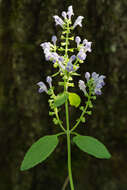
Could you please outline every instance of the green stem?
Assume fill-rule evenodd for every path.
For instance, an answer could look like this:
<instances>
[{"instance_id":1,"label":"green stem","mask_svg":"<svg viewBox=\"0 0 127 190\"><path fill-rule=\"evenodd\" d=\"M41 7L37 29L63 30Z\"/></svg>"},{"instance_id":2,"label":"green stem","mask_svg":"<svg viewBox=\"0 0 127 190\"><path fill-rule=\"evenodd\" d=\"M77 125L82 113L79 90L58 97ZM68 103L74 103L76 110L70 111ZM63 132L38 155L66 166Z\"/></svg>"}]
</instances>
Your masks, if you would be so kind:
<instances>
[{"instance_id":1,"label":"green stem","mask_svg":"<svg viewBox=\"0 0 127 190\"><path fill-rule=\"evenodd\" d=\"M57 75L61 72L59 71L57 72L50 77L53 77L57 76Z\"/></svg>"},{"instance_id":2,"label":"green stem","mask_svg":"<svg viewBox=\"0 0 127 190\"><path fill-rule=\"evenodd\" d=\"M68 105L68 100L66 100L65 105L66 114L66 118L67 132L67 142L68 156L68 171L70 183L71 190L74 190L73 180L72 176L71 163L71 148L70 135L69 124L69 120Z\"/></svg>"},{"instance_id":3,"label":"green stem","mask_svg":"<svg viewBox=\"0 0 127 190\"><path fill-rule=\"evenodd\" d=\"M65 132L61 132L56 135L59 136L66 134Z\"/></svg>"},{"instance_id":4,"label":"green stem","mask_svg":"<svg viewBox=\"0 0 127 190\"><path fill-rule=\"evenodd\" d=\"M56 108L54 108L54 111L59 124L59 125L64 132L66 133L66 131L61 122L58 114L58 109ZM52 89L52 94L54 98L55 96L55 94L53 88Z\"/></svg>"},{"instance_id":5,"label":"green stem","mask_svg":"<svg viewBox=\"0 0 127 190\"><path fill-rule=\"evenodd\" d=\"M69 38L68 40L69 34L69 23L67 21L67 29L66 38L66 42L65 53L66 59L68 56L68 44Z\"/></svg>"},{"instance_id":6,"label":"green stem","mask_svg":"<svg viewBox=\"0 0 127 190\"><path fill-rule=\"evenodd\" d=\"M74 190L73 180L72 176L71 163L71 148L70 135L69 120L69 116L68 105L68 101L66 98L65 105L66 119L66 123L67 129L66 127L67 142L68 159L68 172L70 184L71 190ZM67 22L67 27L66 40L65 55L66 61L68 57L68 44L69 38L68 40L69 34L69 22ZM68 79L65 79L64 77L64 91L66 94L68 90L67 87L68 89L67 85Z\"/></svg>"},{"instance_id":7,"label":"green stem","mask_svg":"<svg viewBox=\"0 0 127 190\"><path fill-rule=\"evenodd\" d=\"M61 128L65 133L66 131L61 123L60 118L59 120L58 109L56 107L55 110L56 117Z\"/></svg>"}]
</instances>

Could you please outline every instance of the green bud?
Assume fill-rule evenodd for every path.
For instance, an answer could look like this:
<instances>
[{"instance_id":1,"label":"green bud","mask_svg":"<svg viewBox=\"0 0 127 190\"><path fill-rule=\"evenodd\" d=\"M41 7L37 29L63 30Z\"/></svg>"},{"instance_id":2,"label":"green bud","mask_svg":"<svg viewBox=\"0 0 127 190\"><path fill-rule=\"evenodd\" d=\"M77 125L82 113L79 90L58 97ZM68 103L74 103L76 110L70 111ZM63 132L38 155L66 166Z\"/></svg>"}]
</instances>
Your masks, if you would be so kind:
<instances>
[{"instance_id":1,"label":"green bud","mask_svg":"<svg viewBox=\"0 0 127 190\"><path fill-rule=\"evenodd\" d=\"M89 101L89 107L92 108L93 108L93 105L91 101Z\"/></svg>"},{"instance_id":2,"label":"green bud","mask_svg":"<svg viewBox=\"0 0 127 190\"><path fill-rule=\"evenodd\" d=\"M93 113L90 111L85 112L89 115L91 115Z\"/></svg>"},{"instance_id":3,"label":"green bud","mask_svg":"<svg viewBox=\"0 0 127 190\"><path fill-rule=\"evenodd\" d=\"M73 52L75 51L73 50L75 49L71 48L69 49L68 50L68 51Z\"/></svg>"},{"instance_id":4,"label":"green bud","mask_svg":"<svg viewBox=\"0 0 127 190\"><path fill-rule=\"evenodd\" d=\"M58 124L58 120L55 118L53 118L53 122L56 126Z\"/></svg>"},{"instance_id":5,"label":"green bud","mask_svg":"<svg viewBox=\"0 0 127 190\"><path fill-rule=\"evenodd\" d=\"M85 117L82 117L81 120L81 122L85 123Z\"/></svg>"},{"instance_id":6,"label":"green bud","mask_svg":"<svg viewBox=\"0 0 127 190\"><path fill-rule=\"evenodd\" d=\"M58 83L60 86L64 86L64 82L60 82Z\"/></svg>"},{"instance_id":7,"label":"green bud","mask_svg":"<svg viewBox=\"0 0 127 190\"><path fill-rule=\"evenodd\" d=\"M96 100L96 96L94 96L90 97L94 100Z\"/></svg>"},{"instance_id":8,"label":"green bud","mask_svg":"<svg viewBox=\"0 0 127 190\"><path fill-rule=\"evenodd\" d=\"M74 40L74 36L73 36L68 39L70 40Z\"/></svg>"},{"instance_id":9,"label":"green bud","mask_svg":"<svg viewBox=\"0 0 127 190\"><path fill-rule=\"evenodd\" d=\"M65 39L66 38L62 35L61 34L61 39Z\"/></svg>"},{"instance_id":10,"label":"green bud","mask_svg":"<svg viewBox=\"0 0 127 190\"><path fill-rule=\"evenodd\" d=\"M74 83L67 83L67 86L70 87L74 87Z\"/></svg>"},{"instance_id":11,"label":"green bud","mask_svg":"<svg viewBox=\"0 0 127 190\"><path fill-rule=\"evenodd\" d=\"M59 67L58 66L58 63L54 63L53 66L55 68Z\"/></svg>"},{"instance_id":12,"label":"green bud","mask_svg":"<svg viewBox=\"0 0 127 190\"><path fill-rule=\"evenodd\" d=\"M61 51L65 51L66 50L62 47L61 47L57 50Z\"/></svg>"},{"instance_id":13,"label":"green bud","mask_svg":"<svg viewBox=\"0 0 127 190\"><path fill-rule=\"evenodd\" d=\"M82 111L84 111L84 106L80 106L79 110L80 109Z\"/></svg>"},{"instance_id":14,"label":"green bud","mask_svg":"<svg viewBox=\"0 0 127 190\"><path fill-rule=\"evenodd\" d=\"M56 113L53 112L49 112L49 115L52 116Z\"/></svg>"},{"instance_id":15,"label":"green bud","mask_svg":"<svg viewBox=\"0 0 127 190\"><path fill-rule=\"evenodd\" d=\"M67 44L65 42L61 42L61 46L65 46Z\"/></svg>"}]
</instances>

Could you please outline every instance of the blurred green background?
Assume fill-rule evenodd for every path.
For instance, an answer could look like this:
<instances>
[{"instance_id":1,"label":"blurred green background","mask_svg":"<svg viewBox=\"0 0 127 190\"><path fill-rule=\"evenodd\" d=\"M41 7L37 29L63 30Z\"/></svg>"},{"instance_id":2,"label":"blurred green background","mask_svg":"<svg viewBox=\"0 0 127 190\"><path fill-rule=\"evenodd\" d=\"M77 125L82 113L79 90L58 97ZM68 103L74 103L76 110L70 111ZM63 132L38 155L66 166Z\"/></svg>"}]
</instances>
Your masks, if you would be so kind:
<instances>
[{"instance_id":1,"label":"blurred green background","mask_svg":"<svg viewBox=\"0 0 127 190\"><path fill-rule=\"evenodd\" d=\"M127 0L30 0L0 0L0 190L61 190L65 179L67 176L67 164L66 139L62 136L60 142L54 153L43 163L25 172L21 172L19 169L25 153L30 146L34 142L42 136L49 134L54 134L60 131L52 122L52 118L48 116L49 107L48 106L48 96L44 93L40 95L37 91L38 88L36 84L40 80L45 81L46 75L51 75L54 71L52 64L45 61L43 52L40 46L40 43L51 40L51 36L55 35L59 36L61 28L55 26L53 15L60 15L62 10L67 10L68 5L73 5L75 16L81 15L85 17L83 21L83 28L77 27L75 31L75 36L80 35L82 39L86 38L92 42L92 52L87 56L86 63L82 64L80 70L83 80L85 71L94 72L106 75L106 85L103 89L103 95L98 97L95 103L92 116L88 117L85 125L81 124L78 131L84 135L90 135L96 137L104 143L112 154L111 160L99 160L87 155L81 151L72 144L72 167L75 186L75 190L127 190L127 93ZM70 116L72 121L77 117L75 109L71 109ZM74 89L81 95L83 94L78 89ZM79 78L75 76L75 82L77 83ZM59 79L55 79L57 84ZM69 185L66 189L70 190Z\"/></svg>"}]
</instances>

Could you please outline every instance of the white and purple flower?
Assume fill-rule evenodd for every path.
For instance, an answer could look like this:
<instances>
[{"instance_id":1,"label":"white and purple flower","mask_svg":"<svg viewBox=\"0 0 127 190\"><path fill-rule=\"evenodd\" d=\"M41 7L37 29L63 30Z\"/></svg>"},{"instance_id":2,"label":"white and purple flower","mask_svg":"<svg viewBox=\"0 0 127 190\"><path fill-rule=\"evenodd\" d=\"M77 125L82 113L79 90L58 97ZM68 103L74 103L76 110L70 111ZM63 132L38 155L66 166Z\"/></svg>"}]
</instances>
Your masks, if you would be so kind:
<instances>
[{"instance_id":1,"label":"white and purple flower","mask_svg":"<svg viewBox=\"0 0 127 190\"><path fill-rule=\"evenodd\" d=\"M83 80L79 80L79 85L78 83L80 90L81 90L85 93L83 94L86 94L86 86Z\"/></svg>"},{"instance_id":2,"label":"white and purple flower","mask_svg":"<svg viewBox=\"0 0 127 190\"><path fill-rule=\"evenodd\" d=\"M68 15L68 19L71 20L71 16L74 15L73 9L71 5L70 7L69 5L67 15Z\"/></svg>"},{"instance_id":3,"label":"white and purple flower","mask_svg":"<svg viewBox=\"0 0 127 190\"><path fill-rule=\"evenodd\" d=\"M86 59L86 54L84 50L84 48L81 48L78 54L77 55L78 58L83 61Z\"/></svg>"},{"instance_id":4,"label":"white and purple flower","mask_svg":"<svg viewBox=\"0 0 127 190\"><path fill-rule=\"evenodd\" d=\"M80 25L78 26L82 27L82 21L84 17L82 16L78 16L73 25L73 30L76 26Z\"/></svg>"},{"instance_id":5,"label":"white and purple flower","mask_svg":"<svg viewBox=\"0 0 127 190\"><path fill-rule=\"evenodd\" d=\"M56 20L55 21L56 25L60 25L62 28L64 24L64 21L57 15L56 15L52 17Z\"/></svg>"},{"instance_id":6,"label":"white and purple flower","mask_svg":"<svg viewBox=\"0 0 127 190\"><path fill-rule=\"evenodd\" d=\"M52 86L52 78L49 76L47 76L46 81L49 85L50 89Z\"/></svg>"},{"instance_id":7,"label":"white and purple flower","mask_svg":"<svg viewBox=\"0 0 127 190\"><path fill-rule=\"evenodd\" d=\"M77 47L78 47L81 41L81 38L78 36L76 36L75 41L77 43Z\"/></svg>"},{"instance_id":8,"label":"white and purple flower","mask_svg":"<svg viewBox=\"0 0 127 190\"><path fill-rule=\"evenodd\" d=\"M38 91L40 93L44 92L48 93L48 91L47 87L44 82L41 81L36 84L40 87Z\"/></svg>"},{"instance_id":9,"label":"white and purple flower","mask_svg":"<svg viewBox=\"0 0 127 190\"><path fill-rule=\"evenodd\" d=\"M91 52L91 50L92 52L91 47L92 42L88 42L88 40L84 39L83 42L85 51L88 52L86 51Z\"/></svg>"},{"instance_id":10,"label":"white and purple flower","mask_svg":"<svg viewBox=\"0 0 127 190\"><path fill-rule=\"evenodd\" d=\"M68 64L67 62L66 70L69 72L75 71L79 68L73 66L72 62L76 59L76 56L74 55L73 54L70 58Z\"/></svg>"},{"instance_id":11,"label":"white and purple flower","mask_svg":"<svg viewBox=\"0 0 127 190\"><path fill-rule=\"evenodd\" d=\"M98 76L100 75L95 72L93 72L92 75L92 77L94 81L95 91L94 89L95 94L100 95L102 94L101 89L105 84L104 79L107 77L103 75Z\"/></svg>"},{"instance_id":12,"label":"white and purple flower","mask_svg":"<svg viewBox=\"0 0 127 190\"><path fill-rule=\"evenodd\" d=\"M54 35L53 34L51 41L52 39L53 44L56 45L57 37Z\"/></svg>"}]
</instances>

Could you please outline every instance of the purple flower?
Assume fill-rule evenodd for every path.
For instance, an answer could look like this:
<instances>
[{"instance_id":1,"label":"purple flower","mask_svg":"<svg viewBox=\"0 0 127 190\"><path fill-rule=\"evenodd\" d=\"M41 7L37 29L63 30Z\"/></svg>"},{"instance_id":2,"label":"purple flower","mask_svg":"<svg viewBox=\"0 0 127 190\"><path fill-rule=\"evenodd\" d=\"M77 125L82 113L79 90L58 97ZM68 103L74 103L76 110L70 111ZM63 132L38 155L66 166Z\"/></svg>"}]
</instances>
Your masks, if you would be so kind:
<instances>
[{"instance_id":1,"label":"purple flower","mask_svg":"<svg viewBox=\"0 0 127 190\"><path fill-rule=\"evenodd\" d=\"M59 67L60 65L60 70L63 69L61 70L65 70L65 67L61 61L58 61Z\"/></svg>"},{"instance_id":2,"label":"purple flower","mask_svg":"<svg viewBox=\"0 0 127 190\"><path fill-rule=\"evenodd\" d=\"M60 62L64 62L64 58L61 56L60 55L59 60Z\"/></svg>"},{"instance_id":3,"label":"purple flower","mask_svg":"<svg viewBox=\"0 0 127 190\"><path fill-rule=\"evenodd\" d=\"M65 67L63 63L64 63L64 58L61 56L59 56L58 63L60 67L60 70L65 70Z\"/></svg>"},{"instance_id":4,"label":"purple flower","mask_svg":"<svg viewBox=\"0 0 127 190\"><path fill-rule=\"evenodd\" d=\"M84 17L82 16L78 16L73 25L73 28L75 28L78 24L81 28L82 26L82 21Z\"/></svg>"},{"instance_id":5,"label":"purple flower","mask_svg":"<svg viewBox=\"0 0 127 190\"><path fill-rule=\"evenodd\" d=\"M79 80L79 85L80 91L81 89L84 93L85 95L86 93L86 86L83 80Z\"/></svg>"},{"instance_id":6,"label":"purple flower","mask_svg":"<svg viewBox=\"0 0 127 190\"><path fill-rule=\"evenodd\" d=\"M87 53L87 51L90 52L91 52L91 46L92 42L86 42L85 46L84 47L86 51Z\"/></svg>"},{"instance_id":7,"label":"purple flower","mask_svg":"<svg viewBox=\"0 0 127 190\"><path fill-rule=\"evenodd\" d=\"M88 42L87 38L86 40L85 38L83 41L84 48L86 52L88 51L89 52L93 51L91 50L91 46L92 42Z\"/></svg>"},{"instance_id":8,"label":"purple flower","mask_svg":"<svg viewBox=\"0 0 127 190\"><path fill-rule=\"evenodd\" d=\"M55 19L56 25L60 25L62 28L64 24L64 21L58 16L56 15L52 17Z\"/></svg>"},{"instance_id":9,"label":"purple flower","mask_svg":"<svg viewBox=\"0 0 127 190\"><path fill-rule=\"evenodd\" d=\"M75 54L74 56L73 54L70 58L69 62L71 62L75 60L76 58Z\"/></svg>"},{"instance_id":10,"label":"purple flower","mask_svg":"<svg viewBox=\"0 0 127 190\"><path fill-rule=\"evenodd\" d=\"M40 45L42 47L44 51L45 57L47 61L50 60L51 54L50 50L51 44L50 42L45 42Z\"/></svg>"},{"instance_id":11,"label":"purple flower","mask_svg":"<svg viewBox=\"0 0 127 190\"><path fill-rule=\"evenodd\" d=\"M79 68L75 66L76 67L73 66L72 61L74 61L76 57L75 55L72 55L70 58L68 63L67 64L66 69L68 72L75 71Z\"/></svg>"},{"instance_id":12,"label":"purple flower","mask_svg":"<svg viewBox=\"0 0 127 190\"><path fill-rule=\"evenodd\" d=\"M53 34L51 41L52 39L53 44L56 45L57 37L54 35Z\"/></svg>"},{"instance_id":13,"label":"purple flower","mask_svg":"<svg viewBox=\"0 0 127 190\"><path fill-rule=\"evenodd\" d=\"M83 42L84 46L88 41L87 39L84 39Z\"/></svg>"},{"instance_id":14,"label":"purple flower","mask_svg":"<svg viewBox=\"0 0 127 190\"><path fill-rule=\"evenodd\" d=\"M47 76L46 81L49 85L51 89L52 85L52 78L49 76Z\"/></svg>"},{"instance_id":15,"label":"purple flower","mask_svg":"<svg viewBox=\"0 0 127 190\"><path fill-rule=\"evenodd\" d=\"M46 49L50 50L50 47L51 43L49 42L43 42L45 43L41 43L40 46L44 49L42 50Z\"/></svg>"},{"instance_id":16,"label":"purple flower","mask_svg":"<svg viewBox=\"0 0 127 190\"><path fill-rule=\"evenodd\" d=\"M100 75L95 72L93 72L92 75L92 77L94 81L94 85L95 89L94 90L95 94L100 95L101 95L102 91L101 93L101 88L105 85L104 80L106 77L107 76L102 75L98 76Z\"/></svg>"},{"instance_id":17,"label":"purple flower","mask_svg":"<svg viewBox=\"0 0 127 190\"><path fill-rule=\"evenodd\" d=\"M83 61L86 59L86 53L85 53L83 48L82 47L77 55L78 58Z\"/></svg>"},{"instance_id":18,"label":"purple flower","mask_svg":"<svg viewBox=\"0 0 127 190\"><path fill-rule=\"evenodd\" d=\"M69 19L70 20L71 20L71 16L74 15L72 6L70 6L69 5L67 14Z\"/></svg>"},{"instance_id":19,"label":"purple flower","mask_svg":"<svg viewBox=\"0 0 127 190\"><path fill-rule=\"evenodd\" d=\"M62 13L62 16L65 18L63 19L67 19L67 14L64 10Z\"/></svg>"},{"instance_id":20,"label":"purple flower","mask_svg":"<svg viewBox=\"0 0 127 190\"><path fill-rule=\"evenodd\" d=\"M36 84L40 87L38 91L40 93L41 93L45 91L47 94L48 92L46 85L41 81Z\"/></svg>"},{"instance_id":21,"label":"purple flower","mask_svg":"<svg viewBox=\"0 0 127 190\"><path fill-rule=\"evenodd\" d=\"M57 62L59 58L59 55L55 52L51 52L51 55L50 60L54 62L53 63Z\"/></svg>"},{"instance_id":22,"label":"purple flower","mask_svg":"<svg viewBox=\"0 0 127 190\"><path fill-rule=\"evenodd\" d=\"M77 47L78 47L81 41L81 38L78 36L76 36L75 41L77 43Z\"/></svg>"},{"instance_id":23,"label":"purple flower","mask_svg":"<svg viewBox=\"0 0 127 190\"><path fill-rule=\"evenodd\" d=\"M85 75L86 80L88 81L90 77L90 73L88 72L86 72Z\"/></svg>"},{"instance_id":24,"label":"purple flower","mask_svg":"<svg viewBox=\"0 0 127 190\"><path fill-rule=\"evenodd\" d=\"M73 64L70 62L68 62L66 68L67 71L70 72L74 71Z\"/></svg>"}]
</instances>

